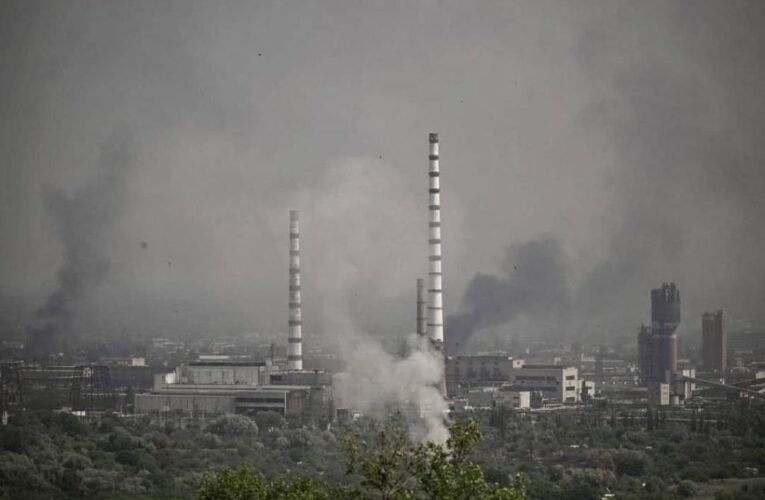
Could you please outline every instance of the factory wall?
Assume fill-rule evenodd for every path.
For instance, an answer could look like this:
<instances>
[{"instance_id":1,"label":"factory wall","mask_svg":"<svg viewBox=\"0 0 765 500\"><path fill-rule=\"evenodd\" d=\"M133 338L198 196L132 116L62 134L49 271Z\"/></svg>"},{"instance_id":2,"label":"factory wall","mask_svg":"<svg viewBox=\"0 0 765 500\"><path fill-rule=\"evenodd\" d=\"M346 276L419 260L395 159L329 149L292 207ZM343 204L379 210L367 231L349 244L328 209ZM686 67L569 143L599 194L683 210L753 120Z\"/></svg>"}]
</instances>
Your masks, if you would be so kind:
<instances>
[{"instance_id":1,"label":"factory wall","mask_svg":"<svg viewBox=\"0 0 765 500\"><path fill-rule=\"evenodd\" d=\"M462 385L484 385L499 384L509 380L513 369L523 366L523 361L506 356L455 356L446 358L446 378L447 388L450 394L456 394L457 386Z\"/></svg>"},{"instance_id":2,"label":"factory wall","mask_svg":"<svg viewBox=\"0 0 765 500\"><path fill-rule=\"evenodd\" d=\"M179 412L192 415L211 415L235 412L235 396L231 394L198 394L148 393L148 394L135 394L135 413L142 414L165 412Z\"/></svg>"},{"instance_id":3,"label":"factory wall","mask_svg":"<svg viewBox=\"0 0 765 500\"><path fill-rule=\"evenodd\" d=\"M521 368L512 370L510 383L514 390L525 390L542 393L547 401L563 403L575 403L580 401L581 387L581 381L578 376L578 369L574 367L568 367L545 365L526 365Z\"/></svg>"},{"instance_id":4,"label":"factory wall","mask_svg":"<svg viewBox=\"0 0 765 500\"><path fill-rule=\"evenodd\" d=\"M200 362L182 366L177 368L177 380L184 384L235 384L250 385L254 386L262 383L265 378L266 368L265 364L240 364L228 363Z\"/></svg>"}]
</instances>

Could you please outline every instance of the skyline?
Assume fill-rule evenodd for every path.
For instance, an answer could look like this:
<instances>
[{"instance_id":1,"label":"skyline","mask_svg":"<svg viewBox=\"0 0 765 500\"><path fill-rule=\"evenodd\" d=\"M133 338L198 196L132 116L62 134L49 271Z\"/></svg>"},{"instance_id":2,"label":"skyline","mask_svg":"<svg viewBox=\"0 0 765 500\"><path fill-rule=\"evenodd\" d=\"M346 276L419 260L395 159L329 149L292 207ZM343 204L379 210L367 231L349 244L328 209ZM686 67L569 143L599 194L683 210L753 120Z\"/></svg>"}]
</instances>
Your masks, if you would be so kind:
<instances>
[{"instance_id":1,"label":"skyline","mask_svg":"<svg viewBox=\"0 0 765 500\"><path fill-rule=\"evenodd\" d=\"M107 256L108 270L77 307L126 310L127 320L147 308L139 300L206 302L225 324L227 310L241 311L240 323L259 330L284 330L284 221L289 208L302 210L306 329L320 331L351 327L380 333L412 331L413 283L426 274L425 136L439 130L443 143L445 309L458 313L475 272L513 281L504 261L515 265L524 248L545 247L558 294L541 294L542 301L502 321L493 328L573 338L589 330L632 333L649 309L645 291L666 280L682 286L688 319L721 307L736 317L760 319L765 287L756 269L765 246L761 229L765 150L762 144L765 65L760 58L765 41L757 22L764 6L751 2L675 2L588 2L579 8L556 2L487 3L480 11L448 2L374 5L337 2L322 6L225 3L223 8L174 2L130 8L119 4L5 2L1 8L2 66L15 69L0 76L2 173L0 291L31 297L40 308L53 288L63 249L53 214L46 207L46 191L71 196L99 179L99 150L129 129L133 166L120 186L124 193L96 245L100 256ZM169 306L164 322L178 321Z\"/></svg>"}]
</instances>

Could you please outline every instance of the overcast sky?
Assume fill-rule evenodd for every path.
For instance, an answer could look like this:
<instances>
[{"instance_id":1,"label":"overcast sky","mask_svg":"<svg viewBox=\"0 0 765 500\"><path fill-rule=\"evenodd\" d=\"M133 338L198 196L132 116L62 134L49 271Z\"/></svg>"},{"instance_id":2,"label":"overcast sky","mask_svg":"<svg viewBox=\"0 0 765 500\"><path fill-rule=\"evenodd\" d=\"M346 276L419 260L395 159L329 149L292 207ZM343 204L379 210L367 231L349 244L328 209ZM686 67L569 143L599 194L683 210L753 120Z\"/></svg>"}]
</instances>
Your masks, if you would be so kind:
<instances>
[{"instance_id":1,"label":"overcast sky","mask_svg":"<svg viewBox=\"0 0 765 500\"><path fill-rule=\"evenodd\" d=\"M73 198L91 193L110 166L105 149L116 142L131 154L116 182L119 193L73 214L72 227L98 221L94 244L106 266L76 303L137 312L147 300L158 308L184 300L226 305L209 314L240 315L245 328L264 331L287 329L288 209L302 210L305 330L321 330L338 307L362 328L397 331L414 329L414 282L427 273L427 133L441 132L445 293L447 312L460 310L466 287L476 272L500 273L509 248L537 240L552 241L562 249L567 303L592 315L570 328L629 332L648 319L649 288L675 280L683 296L686 328L696 328L701 310L727 308L738 318L764 316L765 112L765 5L762 1L392 1L302 2L78 1L2 1L0 10L0 290L42 303L54 289L65 251L61 222L48 193ZM548 318L538 310L504 327L519 334Z\"/></svg>"}]
</instances>

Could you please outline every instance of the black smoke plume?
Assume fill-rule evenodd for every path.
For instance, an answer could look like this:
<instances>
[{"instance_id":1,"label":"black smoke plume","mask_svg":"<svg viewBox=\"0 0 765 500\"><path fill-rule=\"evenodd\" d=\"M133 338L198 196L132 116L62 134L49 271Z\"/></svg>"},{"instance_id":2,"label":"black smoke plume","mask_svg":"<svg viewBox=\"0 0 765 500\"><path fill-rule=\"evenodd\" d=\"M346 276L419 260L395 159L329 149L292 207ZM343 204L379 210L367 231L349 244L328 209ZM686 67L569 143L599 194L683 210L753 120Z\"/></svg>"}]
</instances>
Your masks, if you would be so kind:
<instances>
[{"instance_id":1,"label":"black smoke plume","mask_svg":"<svg viewBox=\"0 0 765 500\"><path fill-rule=\"evenodd\" d=\"M521 314L537 314L558 311L568 302L567 273L564 255L559 241L550 236L509 247L499 275L477 274L471 280L464 295L462 312L447 317L445 337L447 353L452 354L460 352L474 333L484 328L500 325L512 320Z\"/></svg>"},{"instance_id":2,"label":"black smoke plume","mask_svg":"<svg viewBox=\"0 0 765 500\"><path fill-rule=\"evenodd\" d=\"M63 246L63 254L61 264L56 276L56 286L36 313L36 324L30 328L30 352L37 356L48 354L62 348L62 336L67 335L77 303L103 281L109 270L109 258L104 249L104 238L108 230L114 223L120 210L126 173L133 165L131 133L122 130L101 148L97 177L71 195L55 188L49 188L45 195L46 206L55 222L56 232Z\"/></svg>"}]
</instances>

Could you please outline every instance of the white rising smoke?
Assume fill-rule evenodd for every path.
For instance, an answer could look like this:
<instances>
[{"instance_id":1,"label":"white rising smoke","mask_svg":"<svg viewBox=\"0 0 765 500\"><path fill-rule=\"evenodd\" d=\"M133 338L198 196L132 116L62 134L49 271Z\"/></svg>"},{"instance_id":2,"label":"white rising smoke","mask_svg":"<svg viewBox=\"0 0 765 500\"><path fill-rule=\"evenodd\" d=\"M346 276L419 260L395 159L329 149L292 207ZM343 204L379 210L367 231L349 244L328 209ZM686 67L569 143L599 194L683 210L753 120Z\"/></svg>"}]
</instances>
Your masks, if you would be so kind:
<instances>
[{"instance_id":1,"label":"white rising smoke","mask_svg":"<svg viewBox=\"0 0 765 500\"><path fill-rule=\"evenodd\" d=\"M436 387L441 379L444 368L442 356L433 349L428 340L413 333L407 337L408 353L404 356L393 355L385 350L379 341L363 333L356 331L350 340L350 348L342 356L345 363L345 371L336 375L334 391L339 404L371 416L384 417L394 408L400 409L410 417L410 434L417 440L444 443L448 437L448 431L443 420L448 406Z\"/></svg>"},{"instance_id":2,"label":"white rising smoke","mask_svg":"<svg viewBox=\"0 0 765 500\"><path fill-rule=\"evenodd\" d=\"M414 290L415 278L426 271L427 231L424 187L421 201L400 171L381 161L359 158L341 161L332 166L317 188L299 193L292 206L301 211L301 246L304 322L306 330L314 330L320 323L322 343L337 354L345 370L337 376L335 395L341 406L375 417L383 418L395 407L411 417L410 433L414 439L444 442L448 434L444 421L446 403L436 387L444 368L442 357L423 339L418 339L413 332L415 323ZM374 335L368 327L376 305L395 300L403 302L396 310L411 312L409 321L402 322L412 328L381 327ZM404 340L408 344L407 355L392 354L385 346L400 346ZM411 300L402 292L411 290ZM280 220L286 221L286 209ZM321 318L311 317L312 311Z\"/></svg>"}]
</instances>

